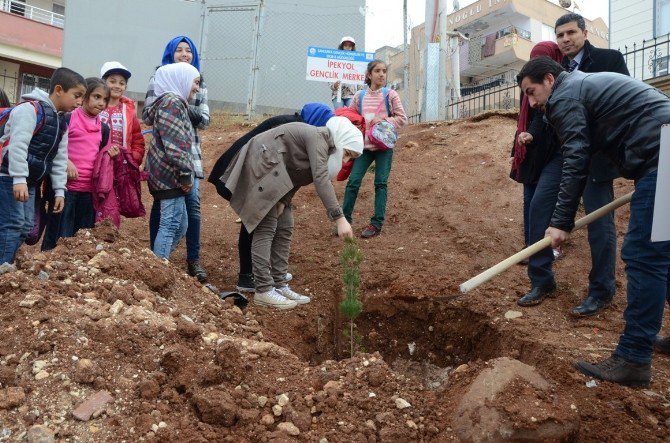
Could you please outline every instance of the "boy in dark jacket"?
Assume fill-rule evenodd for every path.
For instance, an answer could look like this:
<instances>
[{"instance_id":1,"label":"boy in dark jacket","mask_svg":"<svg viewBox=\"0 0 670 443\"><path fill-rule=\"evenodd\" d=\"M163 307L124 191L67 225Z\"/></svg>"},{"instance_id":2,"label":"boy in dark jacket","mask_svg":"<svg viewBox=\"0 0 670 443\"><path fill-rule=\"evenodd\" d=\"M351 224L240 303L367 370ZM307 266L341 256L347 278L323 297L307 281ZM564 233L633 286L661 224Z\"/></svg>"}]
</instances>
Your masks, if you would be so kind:
<instances>
[{"instance_id":1,"label":"boy in dark jacket","mask_svg":"<svg viewBox=\"0 0 670 443\"><path fill-rule=\"evenodd\" d=\"M55 195L54 213L62 212L64 204L64 193L67 177L67 125L61 113L72 111L81 105L86 89L85 80L81 75L67 68L58 68L51 77L49 94L37 89L21 98L27 103L18 104L11 112L4 129L4 134L0 135L0 143L7 143L3 151L0 167L0 236L0 263L12 263L17 251L33 227L35 207L35 191L46 176L50 176Z\"/></svg>"}]
</instances>

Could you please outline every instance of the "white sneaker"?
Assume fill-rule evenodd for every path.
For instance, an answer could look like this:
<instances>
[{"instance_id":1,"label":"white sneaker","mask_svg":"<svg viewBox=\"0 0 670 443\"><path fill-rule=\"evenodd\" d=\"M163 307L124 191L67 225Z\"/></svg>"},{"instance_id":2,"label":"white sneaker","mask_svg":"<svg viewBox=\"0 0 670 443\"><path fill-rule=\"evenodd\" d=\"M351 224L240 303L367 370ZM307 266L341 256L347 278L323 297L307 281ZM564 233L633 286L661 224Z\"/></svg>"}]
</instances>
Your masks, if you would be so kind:
<instances>
[{"instance_id":1,"label":"white sneaker","mask_svg":"<svg viewBox=\"0 0 670 443\"><path fill-rule=\"evenodd\" d=\"M310 297L305 296L297 293L291 289L287 284L286 286L275 288L276 291L284 297L288 299L293 301L298 304L305 304L311 301Z\"/></svg>"},{"instance_id":2,"label":"white sneaker","mask_svg":"<svg viewBox=\"0 0 670 443\"><path fill-rule=\"evenodd\" d=\"M296 302L288 299L274 289L266 292L256 292L253 299L254 303L263 306L273 307L282 310L291 309L297 306Z\"/></svg>"},{"instance_id":3,"label":"white sneaker","mask_svg":"<svg viewBox=\"0 0 670 443\"><path fill-rule=\"evenodd\" d=\"M293 279L293 275L291 273L287 272L285 276L285 280L283 281L287 282L291 281Z\"/></svg>"}]
</instances>

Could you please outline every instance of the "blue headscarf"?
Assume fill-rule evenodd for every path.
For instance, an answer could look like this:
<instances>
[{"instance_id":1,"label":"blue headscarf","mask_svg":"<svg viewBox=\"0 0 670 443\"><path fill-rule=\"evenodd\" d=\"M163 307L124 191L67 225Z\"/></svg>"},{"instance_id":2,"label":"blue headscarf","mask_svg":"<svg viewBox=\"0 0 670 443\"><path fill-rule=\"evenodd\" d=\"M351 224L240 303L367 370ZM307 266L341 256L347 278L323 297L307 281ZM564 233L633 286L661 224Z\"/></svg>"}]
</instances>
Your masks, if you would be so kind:
<instances>
[{"instance_id":1,"label":"blue headscarf","mask_svg":"<svg viewBox=\"0 0 670 443\"><path fill-rule=\"evenodd\" d=\"M306 103L303 107L300 114L305 123L318 127L325 126L327 121L334 116L334 113L329 106L321 103Z\"/></svg>"},{"instance_id":2,"label":"blue headscarf","mask_svg":"<svg viewBox=\"0 0 670 443\"><path fill-rule=\"evenodd\" d=\"M182 42L186 42L190 47L193 56L191 64L200 72L200 67L199 58L196 46L191 39L185 36L177 36L172 39L166 46L164 52L161 63L163 65L171 64L175 62L174 58L174 54L178 45Z\"/></svg>"}]
</instances>

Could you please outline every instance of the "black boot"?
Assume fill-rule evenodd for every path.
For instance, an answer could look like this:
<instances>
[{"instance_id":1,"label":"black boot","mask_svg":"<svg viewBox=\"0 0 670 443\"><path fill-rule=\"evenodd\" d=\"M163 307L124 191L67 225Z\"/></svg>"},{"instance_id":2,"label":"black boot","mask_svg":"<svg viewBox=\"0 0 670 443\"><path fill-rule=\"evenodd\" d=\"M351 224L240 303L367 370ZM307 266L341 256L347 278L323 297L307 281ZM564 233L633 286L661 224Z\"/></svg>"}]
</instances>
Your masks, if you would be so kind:
<instances>
[{"instance_id":1,"label":"black boot","mask_svg":"<svg viewBox=\"0 0 670 443\"><path fill-rule=\"evenodd\" d=\"M654 345L654 349L655 351L663 354L670 355L670 336L663 337L659 336L658 336L656 340Z\"/></svg>"},{"instance_id":2,"label":"black boot","mask_svg":"<svg viewBox=\"0 0 670 443\"><path fill-rule=\"evenodd\" d=\"M238 282L236 288L237 291L242 292L247 292L251 293L255 292L255 284L254 277L252 273L244 274L239 272Z\"/></svg>"},{"instance_id":3,"label":"black boot","mask_svg":"<svg viewBox=\"0 0 670 443\"><path fill-rule=\"evenodd\" d=\"M547 287L533 287L530 292L525 295L517 301L518 305L526 307L540 304L545 298L555 291L556 287L555 283L553 283Z\"/></svg>"},{"instance_id":4,"label":"black boot","mask_svg":"<svg viewBox=\"0 0 670 443\"><path fill-rule=\"evenodd\" d=\"M588 376L594 377L599 379L633 387L645 387L649 385L651 374L651 364L640 364L627 361L614 354L612 356L600 363L592 364L582 361L578 361L575 366L579 371Z\"/></svg>"},{"instance_id":5,"label":"black boot","mask_svg":"<svg viewBox=\"0 0 670 443\"><path fill-rule=\"evenodd\" d=\"M595 315L611 304L613 296L603 300L603 299L592 295L588 295L586 299L582 303L571 310L571 315L578 317L583 317Z\"/></svg>"},{"instance_id":6,"label":"black boot","mask_svg":"<svg viewBox=\"0 0 670 443\"><path fill-rule=\"evenodd\" d=\"M196 277L197 280L202 283L207 281L207 273L203 267L202 267L198 261L194 262L188 262L188 272L190 276Z\"/></svg>"}]
</instances>

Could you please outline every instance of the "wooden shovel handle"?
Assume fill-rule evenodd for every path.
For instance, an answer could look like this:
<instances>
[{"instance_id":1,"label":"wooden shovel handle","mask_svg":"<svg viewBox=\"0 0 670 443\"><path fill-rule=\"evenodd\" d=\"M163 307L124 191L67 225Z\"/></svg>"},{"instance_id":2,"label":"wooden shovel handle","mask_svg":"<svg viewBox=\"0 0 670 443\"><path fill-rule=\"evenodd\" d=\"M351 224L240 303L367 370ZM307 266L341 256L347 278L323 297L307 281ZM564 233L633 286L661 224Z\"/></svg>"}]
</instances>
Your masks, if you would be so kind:
<instances>
[{"instance_id":1,"label":"wooden shovel handle","mask_svg":"<svg viewBox=\"0 0 670 443\"><path fill-rule=\"evenodd\" d=\"M460 285L460 289L461 293L466 293L491 279L512 266L542 250L551 245L551 241L550 237L546 237L529 246L486 270L465 282ZM630 202L633 193L631 192L614 200L610 203L594 211L575 222L574 230L580 229L599 218Z\"/></svg>"}]
</instances>

